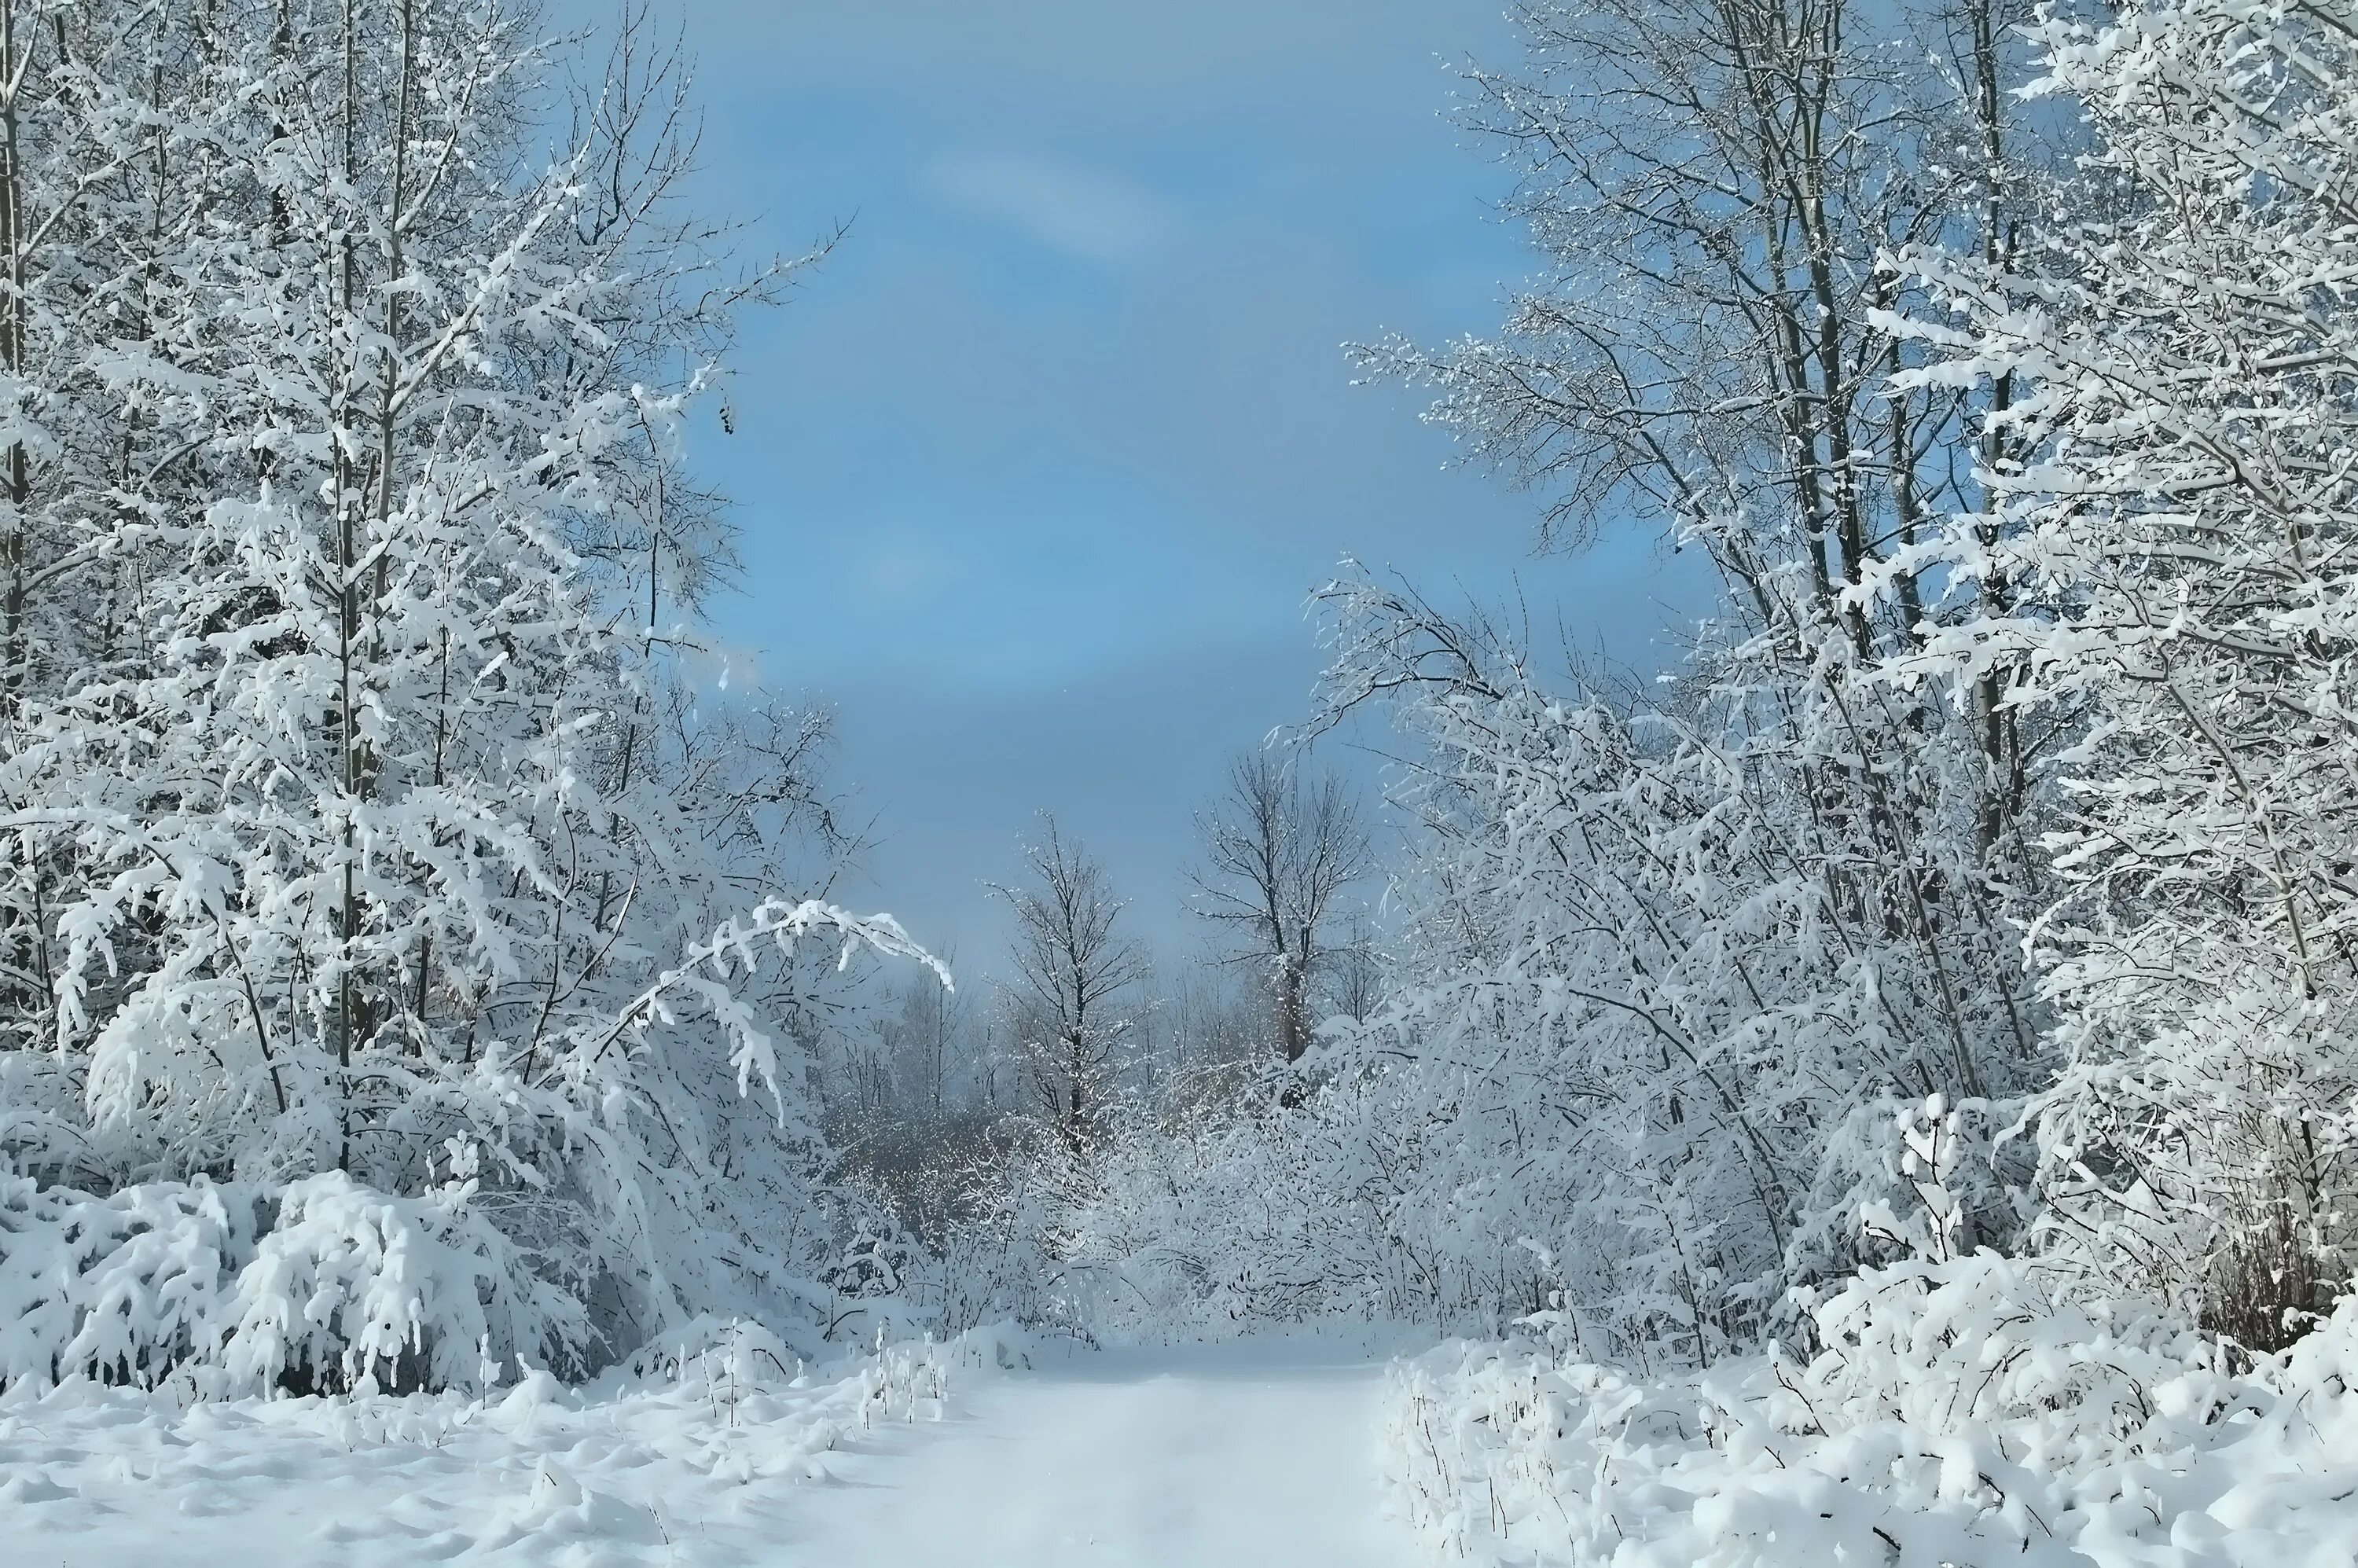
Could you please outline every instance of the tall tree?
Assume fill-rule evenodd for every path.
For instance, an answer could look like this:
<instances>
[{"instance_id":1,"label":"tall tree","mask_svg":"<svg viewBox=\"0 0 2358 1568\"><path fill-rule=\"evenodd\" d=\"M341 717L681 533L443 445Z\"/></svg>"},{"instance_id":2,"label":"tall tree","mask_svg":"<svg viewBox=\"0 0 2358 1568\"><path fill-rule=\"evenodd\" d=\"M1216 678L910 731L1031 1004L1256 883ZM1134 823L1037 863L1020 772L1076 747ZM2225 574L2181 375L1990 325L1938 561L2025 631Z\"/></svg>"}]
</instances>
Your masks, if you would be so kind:
<instances>
[{"instance_id":1,"label":"tall tree","mask_svg":"<svg viewBox=\"0 0 2358 1568\"><path fill-rule=\"evenodd\" d=\"M2349 325L2358 256L2349 195L2358 167L2358 10L2339 0L2253 6L2212 0L2135 0L2099 24L2041 23L2047 92L2083 113L2100 142L2089 163L2093 199L2030 232L2020 258L1920 250L1908 265L1945 309L1926 308L1914 330L1949 362L1918 378L1996 384L1982 447L1992 504L1951 524L1939 542L1957 607L1946 628L1902 674L1931 668L1999 686L2002 711L2031 721L2083 709L2089 725L2062 772L2068 807L2048 840L2061 885L2035 927L2069 1065L2044 1103L2052 1220L2109 1268L2173 1294L2248 1344L2274 1345L2297 1333L2349 1271L2358 1178L2358 1059L2345 1019L2358 983L2352 954L2353 711L2358 711L2358 623L2352 617L2358 336Z\"/></svg>"},{"instance_id":2,"label":"tall tree","mask_svg":"<svg viewBox=\"0 0 2358 1568\"><path fill-rule=\"evenodd\" d=\"M571 1311L525 1355L570 1362L704 1310L790 1316L824 1232L820 1146L791 1062L821 984L786 948L806 933L910 951L894 926L847 917L817 897L844 848L813 784L823 725L754 703L720 703L703 676L697 597L730 562L717 504L687 477L685 421L717 380L736 308L779 296L792 265L739 268L678 200L696 139L682 73L632 12L608 60L588 59L563 143L570 50L503 0L228 0L190 7L16 2L1 10L0 260L16 272L0 327L16 399L0 570L54 591L41 619L0 627L10 665L0 795L9 953L1 1148L21 1167L98 1187L196 1174L279 1186L328 1173L395 1195L437 1194L500 1230Z\"/></svg>"},{"instance_id":3,"label":"tall tree","mask_svg":"<svg viewBox=\"0 0 2358 1568\"><path fill-rule=\"evenodd\" d=\"M1152 970L1145 949L1116 929L1123 904L1114 897L1103 865L1045 816L1041 836L1024 853L1030 881L1000 889L1016 920L1009 990L1015 1054L1035 1110L1075 1154L1085 1154L1109 1111L1123 1049L1137 1026L1142 985Z\"/></svg>"},{"instance_id":4,"label":"tall tree","mask_svg":"<svg viewBox=\"0 0 2358 1568\"><path fill-rule=\"evenodd\" d=\"M1722 618L1693 660L1688 690L1746 694L1722 715L1749 757L1776 752L1797 778L1792 844L1855 950L1879 949L1891 989L1921 995L1902 1011L1951 1092L1979 1096L2021 1081L2037 1036L2036 1005L2010 921L2034 907L2042 778L2070 723L2022 728L1975 679L1959 690L1877 680L1879 665L1941 633L1923 580L1938 518L1977 510L1974 410L2005 392L1908 373L1930 351L1897 323L1921 287L1887 258L1908 245L1948 241L1997 260L2040 178L2007 156L2008 14L1998 0L1965 0L1873 13L1846 0L1536 0L1518 10L1531 47L1524 70L1475 72L1476 124L1507 145L1524 174L1512 205L1552 265L1496 338L1431 355L1394 343L1369 361L1441 388L1433 416L1547 501L1546 544L1577 540L1603 516L1640 509L1708 556L1725 585ZM1922 26L1953 45L1946 67L1888 43L1893 25Z\"/></svg>"},{"instance_id":5,"label":"tall tree","mask_svg":"<svg viewBox=\"0 0 2358 1568\"><path fill-rule=\"evenodd\" d=\"M1235 957L1262 968L1271 1000L1277 1046L1287 1063L1299 1062L1309 1045L1311 983L1341 950L1336 930L1344 922L1343 894L1372 869L1371 842L1356 803L1341 779L1328 773L1307 784L1287 761L1262 748L1232 758L1225 791L1197 819L1206 861L1195 876L1196 913L1231 934Z\"/></svg>"}]
</instances>

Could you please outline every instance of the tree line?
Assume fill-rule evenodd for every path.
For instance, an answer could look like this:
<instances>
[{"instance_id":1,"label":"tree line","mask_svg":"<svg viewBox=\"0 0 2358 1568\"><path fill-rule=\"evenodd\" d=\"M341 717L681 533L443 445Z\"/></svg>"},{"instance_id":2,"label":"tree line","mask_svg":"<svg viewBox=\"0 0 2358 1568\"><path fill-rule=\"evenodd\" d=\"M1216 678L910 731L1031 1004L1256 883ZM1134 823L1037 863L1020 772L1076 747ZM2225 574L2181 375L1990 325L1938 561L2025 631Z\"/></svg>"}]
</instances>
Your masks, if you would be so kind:
<instances>
[{"instance_id":1,"label":"tree line","mask_svg":"<svg viewBox=\"0 0 2358 1568\"><path fill-rule=\"evenodd\" d=\"M1303 1087L1205 1129L1120 1140L1058 1233L1173 1310L1236 1321L1339 1310L1495 1326L1540 1314L1588 1358L1695 1365L1811 1330L1808 1301L1908 1244L1886 1217L1931 1202L1895 1125L1944 1128L1943 1257L1993 1247L2262 1351L2287 1346L2331 1309L2351 1272L2353 1099L2349 951L2351 360L2347 203L2358 102L2358 16L2333 0L2023 5L2008 0L1526 0L1520 63L1467 70L1462 111L1518 179L1508 203L1540 260L1495 334L1435 348L1385 341L1358 352L1366 373L1432 389L1431 418L1538 503L1541 548L1577 550L1603 529L1644 526L1708 563L1720 592L1660 670L1622 670L1353 566L1321 595L1331 667L1307 733L1378 713L1403 737L1388 798L1407 827L1376 1008L1330 1025Z\"/></svg>"},{"instance_id":2,"label":"tree line","mask_svg":"<svg viewBox=\"0 0 2358 1568\"><path fill-rule=\"evenodd\" d=\"M492 0L0 0L0 1205L71 1236L94 1323L156 1214L199 1227L223 1271L300 1250L362 1316L386 1299L350 1274L391 1229L430 1238L456 1315L409 1311L420 1379L465 1379L476 1351L585 1371L698 1315L747 1314L806 1336L1015 1314L1075 1327L1219 1327L1347 1313L1480 1329L1541 1324L1587 1359L1695 1366L1812 1329L1811 1301L1903 1252L2028 1260L2091 1301L2135 1298L2256 1353L2288 1346L2334 1307L2350 1275L2358 1085L2352 1040L2352 524L2358 13L2342 0L1523 0L1519 62L1467 70L1462 112L1504 161L1540 266L1488 337L1357 350L1363 373L1422 387L1467 456L1533 494L1543 549L1639 526L1707 564L1717 598L1658 669L1624 670L1350 564L1317 595L1329 667L1297 743L1369 719L1394 728L1382 858L1357 795L1296 745L1243 752L1198 826L1203 957L1154 964L1099 861L1044 818L1003 898L1014 940L990 987L948 992L903 932L829 902L855 844L827 783L827 718L721 693L700 611L734 568L725 510L686 462L689 420L730 426L724 361L737 314L790 292L800 263L737 264L730 233L680 201L697 132L677 56L632 11L600 54ZM47 1369L153 1379L276 1321L242 1295L235 1315L58 1341ZM321 1385L366 1375L350 1326L238 1364Z\"/></svg>"}]
</instances>

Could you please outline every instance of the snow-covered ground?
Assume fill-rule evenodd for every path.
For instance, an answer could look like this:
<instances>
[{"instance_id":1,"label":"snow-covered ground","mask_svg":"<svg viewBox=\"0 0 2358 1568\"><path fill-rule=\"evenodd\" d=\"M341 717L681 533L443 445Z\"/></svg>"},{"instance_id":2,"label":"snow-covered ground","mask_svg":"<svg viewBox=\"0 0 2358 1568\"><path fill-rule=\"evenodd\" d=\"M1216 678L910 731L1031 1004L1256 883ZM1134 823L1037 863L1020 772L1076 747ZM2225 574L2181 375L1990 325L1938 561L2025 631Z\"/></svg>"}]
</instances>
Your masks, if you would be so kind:
<instances>
[{"instance_id":1,"label":"snow-covered ground","mask_svg":"<svg viewBox=\"0 0 2358 1568\"><path fill-rule=\"evenodd\" d=\"M704 1357L685 1376L583 1397L538 1378L492 1401L442 1398L244 1400L177 1409L150 1394L87 1389L0 1403L0 1560L29 1568L283 1568L490 1562L590 1568L760 1564L769 1568L1406 1568L1422 1562L1403 1526L1383 1516L1378 1455L1382 1366L1366 1354L1307 1340L1158 1351L1036 1350L1032 1371L994 1377L995 1346L901 1354L834 1381L791 1383L751 1356Z\"/></svg>"},{"instance_id":2,"label":"snow-covered ground","mask_svg":"<svg viewBox=\"0 0 2358 1568\"><path fill-rule=\"evenodd\" d=\"M990 1368L994 1346L970 1338L956 1346L893 1350L842 1376L814 1380L760 1344L728 1344L650 1377L578 1392L538 1373L487 1400L451 1395L203 1401L183 1411L165 1396L73 1384L37 1399L0 1398L0 1562L29 1568L288 1568L314 1564L355 1568L481 1561L571 1568L774 1563L837 1452L897 1424L939 1417L945 1385Z\"/></svg>"},{"instance_id":3,"label":"snow-covered ground","mask_svg":"<svg viewBox=\"0 0 2358 1568\"><path fill-rule=\"evenodd\" d=\"M993 1381L957 1401L942 1425L894 1431L850 1454L827 1456L831 1480L791 1519L782 1563L887 1568L1405 1568L1432 1562L1383 1508L1378 1448L1383 1368L1361 1353L1296 1340L1173 1349L1046 1354L1032 1374Z\"/></svg>"}]
</instances>

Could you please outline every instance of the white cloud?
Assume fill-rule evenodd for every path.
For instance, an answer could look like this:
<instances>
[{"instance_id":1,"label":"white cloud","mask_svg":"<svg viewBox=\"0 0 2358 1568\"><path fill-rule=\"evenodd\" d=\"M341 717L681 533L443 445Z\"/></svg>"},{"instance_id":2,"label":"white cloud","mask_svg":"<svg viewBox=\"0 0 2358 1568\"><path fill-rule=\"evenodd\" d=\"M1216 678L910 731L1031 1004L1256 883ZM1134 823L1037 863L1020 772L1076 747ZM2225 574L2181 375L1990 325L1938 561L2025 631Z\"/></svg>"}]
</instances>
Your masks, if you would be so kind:
<instances>
[{"instance_id":1,"label":"white cloud","mask_svg":"<svg viewBox=\"0 0 2358 1568\"><path fill-rule=\"evenodd\" d=\"M1179 225L1176 207L1152 190L1122 178L1058 161L1011 153L984 151L945 154L926 166L926 181L937 195L955 205L1011 225L1040 244L1087 260L1109 264L1132 259L1157 248Z\"/></svg>"}]
</instances>

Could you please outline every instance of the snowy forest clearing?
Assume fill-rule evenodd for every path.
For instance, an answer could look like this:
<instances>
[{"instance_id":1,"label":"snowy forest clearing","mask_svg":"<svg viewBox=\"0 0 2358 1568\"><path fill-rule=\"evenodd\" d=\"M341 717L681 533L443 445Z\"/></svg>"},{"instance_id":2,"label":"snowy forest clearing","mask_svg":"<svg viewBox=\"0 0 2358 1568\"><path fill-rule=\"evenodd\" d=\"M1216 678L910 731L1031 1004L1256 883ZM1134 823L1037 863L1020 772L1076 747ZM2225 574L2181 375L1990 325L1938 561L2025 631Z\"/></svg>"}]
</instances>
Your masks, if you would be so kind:
<instances>
[{"instance_id":1,"label":"snowy forest clearing","mask_svg":"<svg viewBox=\"0 0 2358 1568\"><path fill-rule=\"evenodd\" d=\"M1645 669L1350 563L1312 600L1326 665L1301 726L1232 762L1189 877L1207 949L1171 985L1104 863L1048 816L1009 888L1001 964L951 968L896 919L841 906L868 835L824 782L830 720L754 685L710 618L742 563L726 506L688 461L693 410L737 429L725 364L741 308L782 301L819 254L739 263L728 224L685 211L700 135L687 67L644 5L572 38L513 0L0 0L0 1519L13 1563L1258 1563L1373 1564L1426 1549L1586 1568L2351 1568L2358 1479L2358 0L1523 0L1520 65L1466 69L1463 122L1506 150L1541 269L1494 338L1354 350L1368 375L1433 391L1433 420L1541 500L1551 549L1643 520L1718 579L1712 611ZM1259 1337L1346 1320L1474 1339L1385 1383L1333 1341ZM1383 723L1380 821L1314 756ZM1000 1353L1003 1321L1054 1345L1227 1341L1189 1354Z\"/></svg>"}]
</instances>

